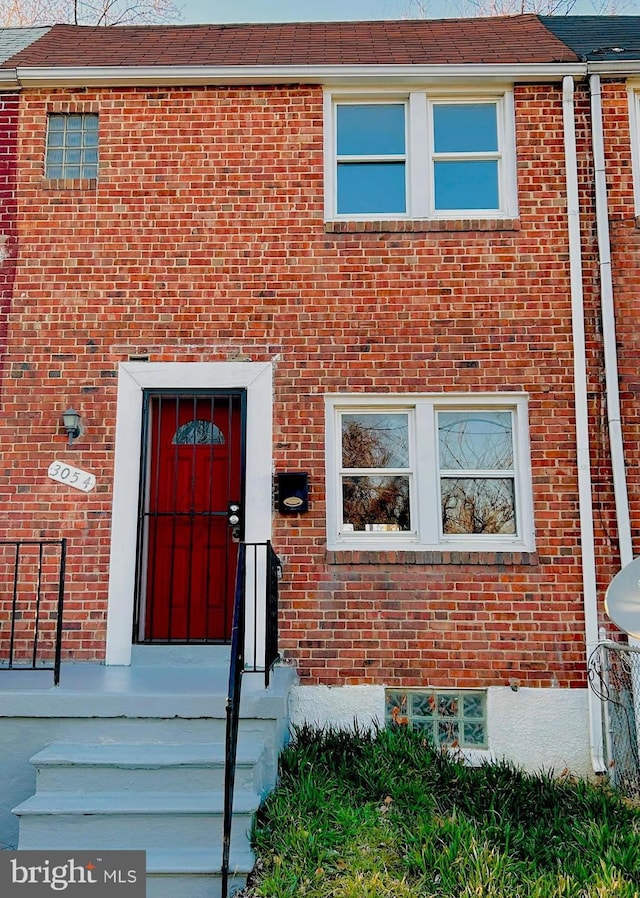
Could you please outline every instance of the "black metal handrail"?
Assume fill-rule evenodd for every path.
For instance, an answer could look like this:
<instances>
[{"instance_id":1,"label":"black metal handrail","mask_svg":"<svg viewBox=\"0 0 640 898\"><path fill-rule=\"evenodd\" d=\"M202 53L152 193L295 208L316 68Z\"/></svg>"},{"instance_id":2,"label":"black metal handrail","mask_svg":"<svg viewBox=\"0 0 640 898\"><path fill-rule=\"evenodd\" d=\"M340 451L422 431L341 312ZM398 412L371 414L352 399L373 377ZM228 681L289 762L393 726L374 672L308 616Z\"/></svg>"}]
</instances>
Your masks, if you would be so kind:
<instances>
[{"instance_id":1,"label":"black metal handrail","mask_svg":"<svg viewBox=\"0 0 640 898\"><path fill-rule=\"evenodd\" d=\"M52 670L54 674L54 685L59 685L61 653L67 539L56 540L0 540L0 567L3 575L0 579L0 669L23 670ZM42 660L40 655L48 650L51 661ZM55 632L52 639L51 621L55 621Z\"/></svg>"},{"instance_id":2,"label":"black metal handrail","mask_svg":"<svg viewBox=\"0 0 640 898\"><path fill-rule=\"evenodd\" d=\"M278 657L278 583L281 566L270 542L262 543L243 543L239 545L236 577L229 680L226 707L225 761L223 836L221 874L221 898L228 898L229 862L237 748L240 712L242 674L246 671L255 672L264 668L265 688L269 685L270 671ZM252 658L247 659L245 649L247 609L248 604L253 610L253 633ZM264 602L265 620L264 649L264 665L261 664L257 623L262 598ZM249 603L249 593L253 599Z\"/></svg>"}]
</instances>

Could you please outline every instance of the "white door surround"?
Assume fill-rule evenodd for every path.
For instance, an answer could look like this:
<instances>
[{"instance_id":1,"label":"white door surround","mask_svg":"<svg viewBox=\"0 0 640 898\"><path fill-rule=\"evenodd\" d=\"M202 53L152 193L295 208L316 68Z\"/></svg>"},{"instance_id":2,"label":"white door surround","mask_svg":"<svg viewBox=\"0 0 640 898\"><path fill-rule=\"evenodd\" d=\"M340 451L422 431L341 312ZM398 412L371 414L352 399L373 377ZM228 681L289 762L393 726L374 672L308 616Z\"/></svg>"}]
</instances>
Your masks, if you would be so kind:
<instances>
[{"instance_id":1,"label":"white door surround","mask_svg":"<svg viewBox=\"0 0 640 898\"><path fill-rule=\"evenodd\" d=\"M245 538L247 542L263 542L271 538L272 482L272 365L268 362L158 363L128 362L119 364L110 563L109 572L106 665L130 665L131 657L136 568L137 523L141 456L143 389L245 389L247 394Z\"/></svg>"}]
</instances>

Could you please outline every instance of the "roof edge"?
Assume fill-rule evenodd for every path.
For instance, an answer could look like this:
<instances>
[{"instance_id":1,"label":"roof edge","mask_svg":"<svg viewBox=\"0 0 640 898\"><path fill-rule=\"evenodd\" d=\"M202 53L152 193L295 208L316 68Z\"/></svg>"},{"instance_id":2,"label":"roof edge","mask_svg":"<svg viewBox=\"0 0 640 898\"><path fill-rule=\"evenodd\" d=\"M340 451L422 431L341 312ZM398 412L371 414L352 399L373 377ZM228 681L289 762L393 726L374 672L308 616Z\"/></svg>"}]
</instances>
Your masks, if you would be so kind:
<instances>
[{"instance_id":1,"label":"roof edge","mask_svg":"<svg viewBox=\"0 0 640 898\"><path fill-rule=\"evenodd\" d=\"M21 87L18 79L16 70L6 69L7 70L0 69L0 91L4 92L11 91L19 91Z\"/></svg>"},{"instance_id":2,"label":"roof edge","mask_svg":"<svg viewBox=\"0 0 640 898\"><path fill-rule=\"evenodd\" d=\"M565 76L584 77L587 73L587 65L582 62L571 61L555 63L398 65L316 65L178 66L18 67L14 73L20 87L133 86L167 85L186 86L194 85L313 84L345 84L380 85L409 84L437 78L443 82L498 79L503 82L544 80L559 81Z\"/></svg>"},{"instance_id":3,"label":"roof edge","mask_svg":"<svg viewBox=\"0 0 640 898\"><path fill-rule=\"evenodd\" d=\"M640 60L629 60L619 60L599 61L589 60L587 63L587 69L589 74L600 74L606 76L617 77L624 76L633 77L640 74Z\"/></svg>"}]
</instances>

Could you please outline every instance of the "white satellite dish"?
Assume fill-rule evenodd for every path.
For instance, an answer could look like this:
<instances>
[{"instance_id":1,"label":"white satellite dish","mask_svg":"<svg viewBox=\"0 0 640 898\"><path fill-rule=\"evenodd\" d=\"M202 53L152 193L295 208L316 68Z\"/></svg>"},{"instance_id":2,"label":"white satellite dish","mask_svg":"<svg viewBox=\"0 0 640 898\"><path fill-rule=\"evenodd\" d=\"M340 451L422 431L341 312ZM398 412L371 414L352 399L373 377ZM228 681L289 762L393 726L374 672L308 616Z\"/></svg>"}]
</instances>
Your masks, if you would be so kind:
<instances>
[{"instance_id":1,"label":"white satellite dish","mask_svg":"<svg viewBox=\"0 0 640 898\"><path fill-rule=\"evenodd\" d=\"M611 581L605 595L605 610L612 621L622 630L631 636L640 639L640 556L621 569Z\"/></svg>"}]
</instances>

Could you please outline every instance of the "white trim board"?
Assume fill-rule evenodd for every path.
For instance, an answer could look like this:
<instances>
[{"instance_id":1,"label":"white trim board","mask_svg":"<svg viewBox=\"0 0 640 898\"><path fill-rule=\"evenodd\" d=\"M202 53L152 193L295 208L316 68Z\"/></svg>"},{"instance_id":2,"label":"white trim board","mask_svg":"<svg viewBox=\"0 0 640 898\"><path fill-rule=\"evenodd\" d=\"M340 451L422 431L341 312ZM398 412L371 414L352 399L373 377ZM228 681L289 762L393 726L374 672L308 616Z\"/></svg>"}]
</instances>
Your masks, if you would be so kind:
<instances>
[{"instance_id":1,"label":"white trim board","mask_svg":"<svg viewBox=\"0 0 640 898\"><path fill-rule=\"evenodd\" d=\"M140 472L143 389L183 388L187 390L241 388L247 390L247 425L246 494L251 503L246 519L245 539L249 542L263 542L271 538L272 478L272 363L231 362L207 363L158 363L131 362L119 364L118 387L108 603L106 661L107 665L130 665L131 657L135 585L138 497Z\"/></svg>"}]
</instances>

